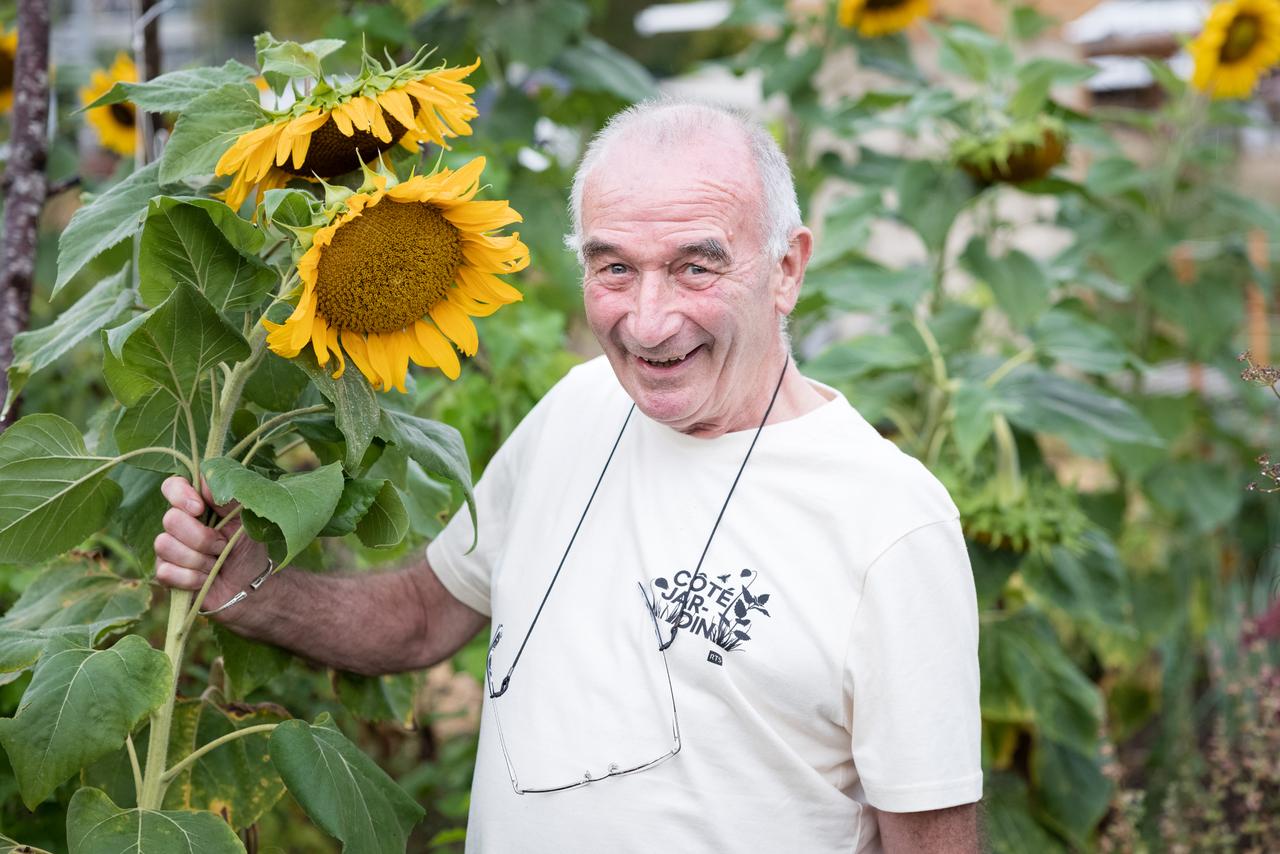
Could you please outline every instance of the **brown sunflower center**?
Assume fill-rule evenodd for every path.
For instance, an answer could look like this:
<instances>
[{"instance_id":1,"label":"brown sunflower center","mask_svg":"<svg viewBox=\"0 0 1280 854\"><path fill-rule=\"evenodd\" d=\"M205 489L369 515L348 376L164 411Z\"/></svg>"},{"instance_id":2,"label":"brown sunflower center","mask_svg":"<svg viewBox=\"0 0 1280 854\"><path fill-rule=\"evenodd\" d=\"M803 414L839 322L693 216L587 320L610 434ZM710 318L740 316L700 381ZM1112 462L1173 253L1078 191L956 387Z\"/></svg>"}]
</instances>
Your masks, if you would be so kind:
<instances>
[{"instance_id":1,"label":"brown sunflower center","mask_svg":"<svg viewBox=\"0 0 1280 854\"><path fill-rule=\"evenodd\" d=\"M1250 14L1243 14L1236 17L1229 26L1220 51L1220 61L1224 63L1231 63L1240 61L1248 55L1256 45L1261 34L1262 23L1257 16Z\"/></svg>"},{"instance_id":2,"label":"brown sunflower center","mask_svg":"<svg viewBox=\"0 0 1280 854\"><path fill-rule=\"evenodd\" d=\"M294 168L291 158L281 167L292 174L309 177L317 175L323 178L331 178L346 174L359 168L361 163L369 164L385 151L393 147L406 132L406 128L384 109L383 114L392 137L391 142L384 142L370 132L353 129L353 136L346 136L340 131L332 117L312 133L306 157L301 167Z\"/></svg>"},{"instance_id":3,"label":"brown sunflower center","mask_svg":"<svg viewBox=\"0 0 1280 854\"><path fill-rule=\"evenodd\" d=\"M0 49L0 91L6 91L12 89L14 80L14 57L2 49Z\"/></svg>"},{"instance_id":4,"label":"brown sunflower center","mask_svg":"<svg viewBox=\"0 0 1280 854\"><path fill-rule=\"evenodd\" d=\"M114 121L123 127L132 128L136 126L136 111L132 104L117 103L109 105L108 108Z\"/></svg>"},{"instance_id":5,"label":"brown sunflower center","mask_svg":"<svg viewBox=\"0 0 1280 854\"><path fill-rule=\"evenodd\" d=\"M316 286L317 312L332 326L364 333L396 331L410 326L445 296L463 259L459 230L429 203L400 203L385 199L337 229L330 244L323 249L318 266Z\"/></svg>"},{"instance_id":6,"label":"brown sunflower center","mask_svg":"<svg viewBox=\"0 0 1280 854\"><path fill-rule=\"evenodd\" d=\"M879 11L893 9L905 5L906 0L867 0L864 6L864 11Z\"/></svg>"}]
</instances>

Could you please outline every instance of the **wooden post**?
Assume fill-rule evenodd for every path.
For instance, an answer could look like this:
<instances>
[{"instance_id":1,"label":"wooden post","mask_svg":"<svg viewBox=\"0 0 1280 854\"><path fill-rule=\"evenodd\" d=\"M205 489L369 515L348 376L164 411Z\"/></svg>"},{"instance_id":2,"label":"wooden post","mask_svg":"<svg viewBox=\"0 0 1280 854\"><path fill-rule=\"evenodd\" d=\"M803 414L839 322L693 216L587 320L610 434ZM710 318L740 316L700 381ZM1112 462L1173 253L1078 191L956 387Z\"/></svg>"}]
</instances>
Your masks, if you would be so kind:
<instances>
[{"instance_id":1,"label":"wooden post","mask_svg":"<svg viewBox=\"0 0 1280 854\"><path fill-rule=\"evenodd\" d=\"M9 386L7 372L13 358L12 341L28 324L36 254L38 221L46 196L46 175L49 74L49 3L45 0L19 0L17 13L19 41L14 66L14 100L9 160L3 181L5 192L3 235L0 239L0 402L7 396ZM0 422L0 432L17 418L19 403L15 402L6 420Z\"/></svg>"},{"instance_id":2,"label":"wooden post","mask_svg":"<svg viewBox=\"0 0 1280 854\"><path fill-rule=\"evenodd\" d=\"M1259 282L1251 280L1246 286L1245 300L1247 341L1249 350L1253 353L1256 361L1263 364L1271 364L1269 318L1266 299ZM1254 268L1265 273L1270 267L1270 253L1267 233L1259 228L1249 230L1246 246L1247 255Z\"/></svg>"}]
</instances>

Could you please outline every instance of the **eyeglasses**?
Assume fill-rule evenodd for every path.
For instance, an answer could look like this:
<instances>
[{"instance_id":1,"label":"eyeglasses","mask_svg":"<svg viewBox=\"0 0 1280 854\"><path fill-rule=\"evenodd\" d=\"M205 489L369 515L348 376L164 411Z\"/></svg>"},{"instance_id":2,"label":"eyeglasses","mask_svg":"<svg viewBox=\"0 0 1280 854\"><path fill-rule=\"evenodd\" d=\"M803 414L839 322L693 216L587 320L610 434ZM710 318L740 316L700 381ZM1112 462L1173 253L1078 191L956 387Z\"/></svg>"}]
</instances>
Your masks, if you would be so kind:
<instances>
[{"instance_id":1,"label":"eyeglasses","mask_svg":"<svg viewBox=\"0 0 1280 854\"><path fill-rule=\"evenodd\" d=\"M506 766L514 791L518 794L558 792L579 787L611 777L618 777L641 772L659 765L679 753L681 744L678 716L670 672L656 615L656 605L642 583L636 582L639 592L638 605L644 609L643 623L653 632L649 642L662 665L658 681L666 686L658 700L670 714L662 731L654 733L650 724L648 733L627 731L630 757L615 743L613 754L603 754L609 758L569 756L563 749L554 750L550 756L532 733L511 738L511 717L507 728L503 726L500 701L510 688L519 654L496 688L493 670L494 653L503 638L503 626L498 624L487 656L486 675L490 704ZM643 710L628 707L627 712L648 724L653 716ZM527 729L532 725L528 720L520 719L515 722ZM560 697L559 702L574 704L574 697ZM540 702L555 702L548 698L540 698ZM626 690L635 691L636 685L629 685Z\"/></svg>"}]
</instances>

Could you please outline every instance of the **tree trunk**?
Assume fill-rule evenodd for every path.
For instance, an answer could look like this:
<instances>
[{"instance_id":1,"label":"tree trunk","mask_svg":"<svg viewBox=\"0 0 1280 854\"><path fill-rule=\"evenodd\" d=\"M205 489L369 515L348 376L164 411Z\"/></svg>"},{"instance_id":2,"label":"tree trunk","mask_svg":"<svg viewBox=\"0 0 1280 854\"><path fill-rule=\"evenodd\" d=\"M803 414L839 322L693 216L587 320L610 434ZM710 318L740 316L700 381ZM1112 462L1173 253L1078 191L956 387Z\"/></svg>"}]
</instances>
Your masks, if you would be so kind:
<instances>
[{"instance_id":1,"label":"tree trunk","mask_svg":"<svg viewBox=\"0 0 1280 854\"><path fill-rule=\"evenodd\" d=\"M5 198L2 234L0 238L0 402L8 393L7 371L13 359L12 343L15 336L26 329L28 323L36 254L38 220L46 195L46 176L49 73L49 3L45 0L18 0L18 50L14 65L14 97L9 162L4 176ZM6 420L0 423L0 432L17 418L18 403L16 401Z\"/></svg>"},{"instance_id":2,"label":"tree trunk","mask_svg":"<svg viewBox=\"0 0 1280 854\"><path fill-rule=\"evenodd\" d=\"M139 70L139 81L147 81L160 75L162 62L159 35L159 15L153 10L158 0L136 0L137 20L147 20L141 32L141 44L136 46L135 64ZM141 134L139 146L140 152L136 164L139 168L152 160L154 153L156 131L162 126L162 115L138 111L137 116Z\"/></svg>"}]
</instances>

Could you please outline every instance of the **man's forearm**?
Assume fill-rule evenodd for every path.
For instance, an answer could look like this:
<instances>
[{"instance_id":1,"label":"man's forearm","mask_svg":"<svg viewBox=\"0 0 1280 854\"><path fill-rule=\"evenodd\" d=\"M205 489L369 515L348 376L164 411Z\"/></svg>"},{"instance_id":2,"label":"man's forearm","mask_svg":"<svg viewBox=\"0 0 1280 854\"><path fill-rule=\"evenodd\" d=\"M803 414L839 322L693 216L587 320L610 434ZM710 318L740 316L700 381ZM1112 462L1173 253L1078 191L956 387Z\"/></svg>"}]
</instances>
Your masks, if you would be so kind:
<instances>
[{"instance_id":1,"label":"man's forearm","mask_svg":"<svg viewBox=\"0 0 1280 854\"><path fill-rule=\"evenodd\" d=\"M229 629L251 638L280 646L324 665L361 674L374 675L417 669L435 663L431 658L426 610L414 573L422 570L412 569L355 575L325 575L287 568L269 579L256 591L220 616Z\"/></svg>"}]
</instances>

